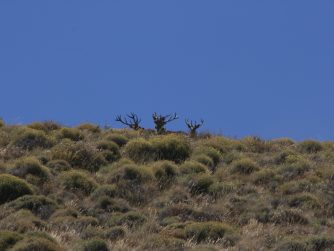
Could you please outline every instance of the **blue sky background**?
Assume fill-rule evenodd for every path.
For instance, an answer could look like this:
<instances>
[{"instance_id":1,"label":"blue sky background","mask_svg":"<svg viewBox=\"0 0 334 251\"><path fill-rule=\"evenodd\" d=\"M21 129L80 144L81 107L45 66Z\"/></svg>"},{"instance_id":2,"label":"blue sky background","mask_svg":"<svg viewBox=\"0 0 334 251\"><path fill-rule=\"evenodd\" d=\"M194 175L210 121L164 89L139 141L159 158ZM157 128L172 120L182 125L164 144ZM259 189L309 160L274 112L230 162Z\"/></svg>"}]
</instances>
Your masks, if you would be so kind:
<instances>
[{"instance_id":1,"label":"blue sky background","mask_svg":"<svg viewBox=\"0 0 334 251\"><path fill-rule=\"evenodd\" d=\"M62 0L52 1L38 0L28 1L2 0L0 4L0 115L7 123L27 123L38 120L54 120L67 125L75 125L86 121L120 127L113 119L115 115L133 111L142 116L144 127L153 127L151 115L154 111L164 113L177 112L182 118L205 119L203 130L238 137L257 135L264 138L290 137L297 140L312 138L323 140L334 140L334 1L328 0L319 1L297 0L268 1L178 0L159 1L155 0L128 0L106 1ZM169 129L185 129L183 119L170 124Z\"/></svg>"}]
</instances>

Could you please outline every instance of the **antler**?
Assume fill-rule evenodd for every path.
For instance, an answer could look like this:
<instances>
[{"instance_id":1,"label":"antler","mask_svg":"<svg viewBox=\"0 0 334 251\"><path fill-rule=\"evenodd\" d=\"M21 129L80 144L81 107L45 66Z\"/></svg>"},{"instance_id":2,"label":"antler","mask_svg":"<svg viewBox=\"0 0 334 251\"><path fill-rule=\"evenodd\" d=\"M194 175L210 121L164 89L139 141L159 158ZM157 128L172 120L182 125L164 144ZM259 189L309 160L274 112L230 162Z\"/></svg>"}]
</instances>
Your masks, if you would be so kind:
<instances>
[{"instance_id":1,"label":"antler","mask_svg":"<svg viewBox=\"0 0 334 251\"><path fill-rule=\"evenodd\" d=\"M121 115L116 116L115 120L124 124L135 130L137 130L141 128L139 125L141 121L135 113L132 113L129 115L126 116L131 120L129 121L128 122L127 118L122 118Z\"/></svg>"},{"instance_id":2,"label":"antler","mask_svg":"<svg viewBox=\"0 0 334 251\"><path fill-rule=\"evenodd\" d=\"M197 129L203 125L204 121L205 120L201 119L200 123L197 123L195 120L194 122L191 120L186 119L185 122L188 127L190 130L190 135L191 137L195 137L197 134Z\"/></svg>"},{"instance_id":3,"label":"antler","mask_svg":"<svg viewBox=\"0 0 334 251\"><path fill-rule=\"evenodd\" d=\"M171 114L164 116L160 114L158 115L155 111L152 115L155 125L156 131L160 134L164 133L166 131L165 126L168 123L174 120L178 119L177 113Z\"/></svg>"},{"instance_id":4,"label":"antler","mask_svg":"<svg viewBox=\"0 0 334 251\"><path fill-rule=\"evenodd\" d=\"M168 119L165 121L167 123L172 121L178 119L178 117L176 113L172 114L170 114L164 117L164 119Z\"/></svg>"}]
</instances>

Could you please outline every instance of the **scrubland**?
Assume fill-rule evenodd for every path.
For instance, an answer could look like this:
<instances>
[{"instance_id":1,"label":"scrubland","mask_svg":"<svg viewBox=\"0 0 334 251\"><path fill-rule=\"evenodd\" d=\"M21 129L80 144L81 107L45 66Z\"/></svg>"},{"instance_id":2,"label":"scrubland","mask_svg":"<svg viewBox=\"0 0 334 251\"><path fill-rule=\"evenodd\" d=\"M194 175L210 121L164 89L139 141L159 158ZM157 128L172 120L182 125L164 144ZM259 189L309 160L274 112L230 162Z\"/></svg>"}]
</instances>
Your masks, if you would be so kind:
<instances>
[{"instance_id":1,"label":"scrubland","mask_svg":"<svg viewBox=\"0 0 334 251\"><path fill-rule=\"evenodd\" d=\"M83 124L76 127L65 127L53 122L38 122L27 125L7 125L1 121L0 126L0 251L59 251L156 250L210 250L251 251L260 250L289 251L334 250L334 142L320 142L309 140L298 142L285 138L267 141L256 137L247 137L239 140L203 133L191 138L185 133L167 133L159 136L151 130L103 129L91 124Z\"/></svg>"}]
</instances>

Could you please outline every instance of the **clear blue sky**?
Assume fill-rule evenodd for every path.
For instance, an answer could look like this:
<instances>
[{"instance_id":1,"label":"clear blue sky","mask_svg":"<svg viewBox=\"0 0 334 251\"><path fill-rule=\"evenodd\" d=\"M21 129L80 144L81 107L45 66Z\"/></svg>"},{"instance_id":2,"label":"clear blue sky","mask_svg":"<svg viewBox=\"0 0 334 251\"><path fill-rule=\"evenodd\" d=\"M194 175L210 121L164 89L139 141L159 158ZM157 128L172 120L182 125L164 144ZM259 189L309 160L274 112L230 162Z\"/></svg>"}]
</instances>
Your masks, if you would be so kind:
<instances>
[{"instance_id":1,"label":"clear blue sky","mask_svg":"<svg viewBox=\"0 0 334 251\"><path fill-rule=\"evenodd\" d=\"M303 0L262 1L192 0L132 0L103 1L65 0L50 1L40 0L29 1L1 0L0 5L0 115L7 123L27 123L38 120L54 120L67 125L74 125L86 121L120 127L113 119L116 114L124 114L132 111L138 113L143 119L145 127L152 127L151 114L155 111L162 113L177 112L182 118L205 119L204 130L231 136L257 135L264 138L290 137L298 140L311 138L334 141L334 0L317 1ZM182 119L169 125L170 129L185 129Z\"/></svg>"}]
</instances>

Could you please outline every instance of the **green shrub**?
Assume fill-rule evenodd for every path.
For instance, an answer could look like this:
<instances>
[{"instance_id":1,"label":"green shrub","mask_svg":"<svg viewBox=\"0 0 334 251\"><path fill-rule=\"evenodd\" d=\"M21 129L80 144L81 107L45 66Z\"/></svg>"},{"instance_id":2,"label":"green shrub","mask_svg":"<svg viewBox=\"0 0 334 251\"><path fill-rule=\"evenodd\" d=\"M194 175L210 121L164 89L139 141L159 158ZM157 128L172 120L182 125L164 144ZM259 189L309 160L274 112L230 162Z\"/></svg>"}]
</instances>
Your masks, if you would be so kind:
<instances>
[{"instance_id":1,"label":"green shrub","mask_svg":"<svg viewBox=\"0 0 334 251\"><path fill-rule=\"evenodd\" d=\"M0 231L0 251L3 251L10 250L8 249L15 245L15 243L16 243L22 239L23 239L22 235L19 234L15 232L9 231Z\"/></svg>"},{"instance_id":2,"label":"green shrub","mask_svg":"<svg viewBox=\"0 0 334 251\"><path fill-rule=\"evenodd\" d=\"M235 240L235 236L233 236L233 232L232 228L228 225L223 223L217 222L204 222L202 223L191 223L187 225L186 225L185 229L186 237L198 243L202 242L217 241L226 238L226 240L230 245L234 245Z\"/></svg>"},{"instance_id":3,"label":"green shrub","mask_svg":"<svg viewBox=\"0 0 334 251\"><path fill-rule=\"evenodd\" d=\"M129 206L124 201L120 200L111 199L110 197L106 196L101 196L101 197L97 199L97 207L104 210L104 211L111 212L121 212L125 213L125 212L129 211Z\"/></svg>"},{"instance_id":4,"label":"green shrub","mask_svg":"<svg viewBox=\"0 0 334 251\"><path fill-rule=\"evenodd\" d=\"M153 179L153 176L149 168L144 166L138 166L134 164L127 164L123 166L118 170L116 172L114 175L114 181L116 182L122 179L133 183L134 184L139 184L144 183Z\"/></svg>"},{"instance_id":5,"label":"green shrub","mask_svg":"<svg viewBox=\"0 0 334 251\"><path fill-rule=\"evenodd\" d=\"M308 140L301 142L297 144L297 149L302 153L308 153L306 154L312 153L316 153L322 150L323 148L321 144L319 142L311 140Z\"/></svg>"},{"instance_id":6,"label":"green shrub","mask_svg":"<svg viewBox=\"0 0 334 251\"><path fill-rule=\"evenodd\" d=\"M56 159L48 162L47 165L52 171L57 172L67 171L71 169L71 165L65 160L60 159Z\"/></svg>"},{"instance_id":7,"label":"green shrub","mask_svg":"<svg viewBox=\"0 0 334 251\"><path fill-rule=\"evenodd\" d=\"M231 173L246 174L250 174L257 170L258 170L258 168L254 162L252 160L248 159L243 159L236 161L233 165L231 171Z\"/></svg>"},{"instance_id":8,"label":"green shrub","mask_svg":"<svg viewBox=\"0 0 334 251\"><path fill-rule=\"evenodd\" d=\"M281 176L277 175L275 171L271 169L264 169L254 173L254 183L257 185L268 185L273 184L277 185L281 180Z\"/></svg>"},{"instance_id":9,"label":"green shrub","mask_svg":"<svg viewBox=\"0 0 334 251\"><path fill-rule=\"evenodd\" d=\"M64 139L69 139L73 141L79 141L84 139L84 136L80 130L75 128L62 128L60 131L60 137Z\"/></svg>"},{"instance_id":10,"label":"green shrub","mask_svg":"<svg viewBox=\"0 0 334 251\"><path fill-rule=\"evenodd\" d=\"M230 183L220 182L213 182L215 183L211 184L208 190L209 194L213 196L213 197L217 199L236 190L236 186Z\"/></svg>"},{"instance_id":11,"label":"green shrub","mask_svg":"<svg viewBox=\"0 0 334 251\"><path fill-rule=\"evenodd\" d=\"M120 147L121 147L127 144L128 140L128 138L122 135L118 134L113 134L109 135L106 139L110 141L114 142Z\"/></svg>"},{"instance_id":12,"label":"green shrub","mask_svg":"<svg viewBox=\"0 0 334 251\"><path fill-rule=\"evenodd\" d=\"M281 243L273 250L276 251L308 251L307 248L307 246L303 242L296 240L287 240L282 243Z\"/></svg>"},{"instance_id":13,"label":"green shrub","mask_svg":"<svg viewBox=\"0 0 334 251\"><path fill-rule=\"evenodd\" d=\"M198 194L207 193L209 192L209 188L214 182L213 178L206 174L202 174L200 175L191 177L190 181L188 182L188 186L192 194Z\"/></svg>"},{"instance_id":14,"label":"green shrub","mask_svg":"<svg viewBox=\"0 0 334 251\"><path fill-rule=\"evenodd\" d=\"M208 167L209 169L214 170L214 163L210 157L204 154L197 154L199 155L195 155L192 159Z\"/></svg>"},{"instance_id":15,"label":"green shrub","mask_svg":"<svg viewBox=\"0 0 334 251\"><path fill-rule=\"evenodd\" d=\"M139 139L135 139L128 142L125 147L125 152L128 157L132 160L136 162L145 162L150 161L156 159L156 153L151 143L141 138Z\"/></svg>"},{"instance_id":16,"label":"green shrub","mask_svg":"<svg viewBox=\"0 0 334 251\"><path fill-rule=\"evenodd\" d=\"M53 121L46 121L44 122L37 122L31 123L31 124L27 126L32 129L44 131L46 133L48 133L52 131L58 130L62 127L59 124Z\"/></svg>"},{"instance_id":17,"label":"green shrub","mask_svg":"<svg viewBox=\"0 0 334 251\"><path fill-rule=\"evenodd\" d=\"M158 180L159 186L162 189L167 187L176 180L175 179L175 178L177 174L177 167L173 162L167 161L160 161L153 164L153 172L156 179Z\"/></svg>"},{"instance_id":18,"label":"green shrub","mask_svg":"<svg viewBox=\"0 0 334 251\"><path fill-rule=\"evenodd\" d=\"M39 228L45 228L46 226L45 222L41 220L31 213L31 211L24 209L22 209L18 211L10 214L6 217L0 220L0 229L3 230L15 231L19 233L23 233L28 232L35 230Z\"/></svg>"},{"instance_id":19,"label":"green shrub","mask_svg":"<svg viewBox=\"0 0 334 251\"><path fill-rule=\"evenodd\" d=\"M95 189L91 195L92 198L95 199L96 199L102 196L115 197L117 193L117 187L114 183L113 185L102 185Z\"/></svg>"},{"instance_id":20,"label":"green shrub","mask_svg":"<svg viewBox=\"0 0 334 251\"><path fill-rule=\"evenodd\" d=\"M37 148L48 148L52 146L53 144L52 140L49 139L43 131L36 130L28 128L24 129L26 130L21 130L15 138L13 142L13 145L27 150L31 150Z\"/></svg>"},{"instance_id":21,"label":"green shrub","mask_svg":"<svg viewBox=\"0 0 334 251\"><path fill-rule=\"evenodd\" d=\"M219 151L212 147L203 147L203 146L195 149L193 154L196 156L197 155L205 155L209 157L212 161L213 163L213 167L215 167L220 163L221 159L221 155Z\"/></svg>"},{"instance_id":22,"label":"green shrub","mask_svg":"<svg viewBox=\"0 0 334 251\"><path fill-rule=\"evenodd\" d=\"M10 169L10 173L14 175L23 178L21 177L25 177L28 175L32 175L37 177L44 181L48 179L49 175L49 171L46 167L42 166L38 159L37 159L33 157L28 157L21 159L16 162L14 167Z\"/></svg>"},{"instance_id":23,"label":"green shrub","mask_svg":"<svg viewBox=\"0 0 334 251\"><path fill-rule=\"evenodd\" d=\"M93 146L86 143L80 142L72 142L65 139L63 142L55 146L51 151L51 158L54 160L60 159L65 160L73 167L82 168L93 172L98 170L102 166L106 164L105 160L101 153Z\"/></svg>"},{"instance_id":24,"label":"green shrub","mask_svg":"<svg viewBox=\"0 0 334 251\"><path fill-rule=\"evenodd\" d=\"M11 208L17 210L23 209L27 209L29 210L35 215L41 218L42 219L47 219L57 208L57 204L52 200L44 196L40 195L25 195L21 197L20 197L15 200L10 202L5 205L7 208Z\"/></svg>"},{"instance_id":25,"label":"green shrub","mask_svg":"<svg viewBox=\"0 0 334 251\"><path fill-rule=\"evenodd\" d=\"M138 212L131 211L124 214L116 213L112 215L109 219L107 224L110 226L121 226L125 225L130 228L138 227L147 221L147 218Z\"/></svg>"},{"instance_id":26,"label":"green shrub","mask_svg":"<svg viewBox=\"0 0 334 251\"><path fill-rule=\"evenodd\" d=\"M207 170L206 166L198 162L194 161L186 161L181 165L179 169L182 174L190 174L199 173L203 173L207 172Z\"/></svg>"},{"instance_id":27,"label":"green shrub","mask_svg":"<svg viewBox=\"0 0 334 251\"><path fill-rule=\"evenodd\" d=\"M261 138L254 136L249 136L242 139L241 142L244 146L246 151L249 152L258 153L262 153L270 150L270 146L269 142L266 141L261 139Z\"/></svg>"},{"instance_id":28,"label":"green shrub","mask_svg":"<svg viewBox=\"0 0 334 251\"><path fill-rule=\"evenodd\" d=\"M28 238L25 238L22 240L16 243L14 247L10 250L13 251L63 251L63 249L55 242L49 240L45 238L32 237Z\"/></svg>"},{"instance_id":29,"label":"green shrub","mask_svg":"<svg viewBox=\"0 0 334 251\"><path fill-rule=\"evenodd\" d=\"M97 186L96 182L90 177L86 173L79 171L75 170L72 170L64 172L60 175L60 182L63 188L67 189L76 193L82 193L86 195L90 194Z\"/></svg>"},{"instance_id":30,"label":"green shrub","mask_svg":"<svg viewBox=\"0 0 334 251\"><path fill-rule=\"evenodd\" d=\"M107 141L101 141L97 143L97 148L102 154L107 162L113 162L117 160L121 157L118 145L116 143Z\"/></svg>"},{"instance_id":31,"label":"green shrub","mask_svg":"<svg viewBox=\"0 0 334 251\"><path fill-rule=\"evenodd\" d=\"M106 242L104 240L100 239L92 239L90 240L84 241L78 245L79 246L75 248L75 251L109 251L109 249Z\"/></svg>"},{"instance_id":32,"label":"green shrub","mask_svg":"<svg viewBox=\"0 0 334 251\"><path fill-rule=\"evenodd\" d=\"M178 163L182 162L190 156L191 150L190 145L186 140L185 138L178 136L170 135L166 135L168 136L163 136L155 138L151 140L153 148L156 154L156 158L162 160L169 160Z\"/></svg>"},{"instance_id":33,"label":"green shrub","mask_svg":"<svg viewBox=\"0 0 334 251\"><path fill-rule=\"evenodd\" d=\"M7 174L0 174L0 204L14 200L17 198L27 194L31 194L33 193L32 189L28 183L27 183L23 180L14 176Z\"/></svg>"}]
</instances>

